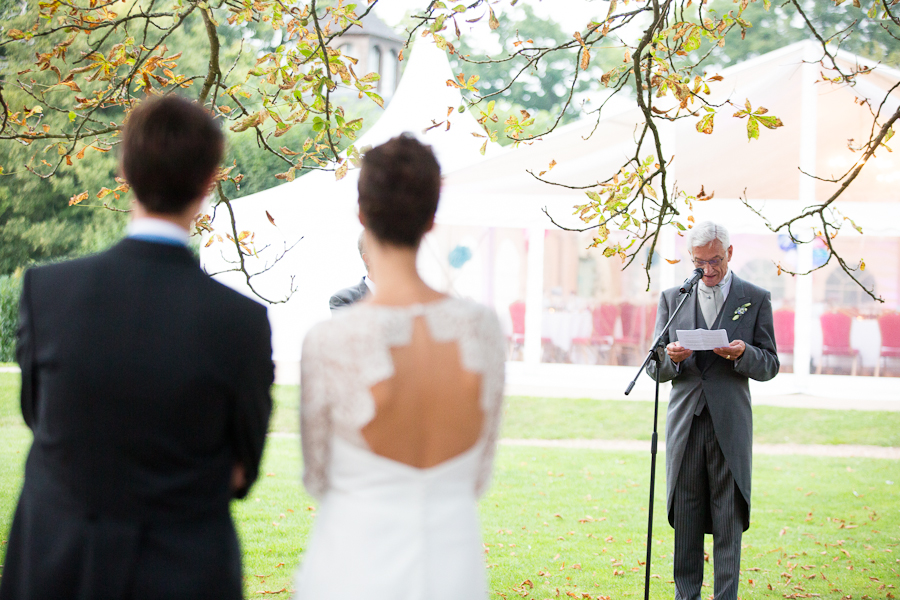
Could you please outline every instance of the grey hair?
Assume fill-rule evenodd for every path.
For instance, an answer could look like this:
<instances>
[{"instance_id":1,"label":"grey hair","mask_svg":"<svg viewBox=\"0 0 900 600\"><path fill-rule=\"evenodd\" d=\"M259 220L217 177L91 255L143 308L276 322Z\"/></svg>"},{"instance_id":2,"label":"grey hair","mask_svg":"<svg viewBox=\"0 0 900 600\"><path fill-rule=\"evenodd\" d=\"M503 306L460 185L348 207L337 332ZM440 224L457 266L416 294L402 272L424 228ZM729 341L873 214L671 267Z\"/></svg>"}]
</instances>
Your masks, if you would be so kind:
<instances>
[{"instance_id":1,"label":"grey hair","mask_svg":"<svg viewBox=\"0 0 900 600\"><path fill-rule=\"evenodd\" d=\"M705 221L695 225L689 232L687 236L688 245L691 250L696 247L704 246L716 240L722 244L723 249L727 249L730 245L730 236L728 230L722 226L710 221Z\"/></svg>"},{"instance_id":2,"label":"grey hair","mask_svg":"<svg viewBox=\"0 0 900 600\"><path fill-rule=\"evenodd\" d=\"M360 257L364 254L366 250L364 241L365 231L364 229L360 234L358 238L358 244L357 244Z\"/></svg>"}]
</instances>

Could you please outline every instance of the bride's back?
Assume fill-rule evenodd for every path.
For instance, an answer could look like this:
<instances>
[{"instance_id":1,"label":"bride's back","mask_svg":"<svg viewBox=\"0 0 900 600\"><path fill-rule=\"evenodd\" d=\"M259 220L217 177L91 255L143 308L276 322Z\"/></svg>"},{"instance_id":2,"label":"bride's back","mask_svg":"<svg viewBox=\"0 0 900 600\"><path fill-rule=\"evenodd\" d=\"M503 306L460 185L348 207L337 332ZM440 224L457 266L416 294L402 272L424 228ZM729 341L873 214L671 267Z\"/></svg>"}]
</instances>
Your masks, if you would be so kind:
<instances>
[{"instance_id":1,"label":"bride's back","mask_svg":"<svg viewBox=\"0 0 900 600\"><path fill-rule=\"evenodd\" d=\"M382 456L419 468L432 467L471 448L481 435L484 414L479 402L481 377L478 373L467 371L462 364L457 340L438 342L433 338L423 316L413 318L410 345L389 348L394 375L370 387L376 415L361 431L371 451Z\"/></svg>"}]
</instances>

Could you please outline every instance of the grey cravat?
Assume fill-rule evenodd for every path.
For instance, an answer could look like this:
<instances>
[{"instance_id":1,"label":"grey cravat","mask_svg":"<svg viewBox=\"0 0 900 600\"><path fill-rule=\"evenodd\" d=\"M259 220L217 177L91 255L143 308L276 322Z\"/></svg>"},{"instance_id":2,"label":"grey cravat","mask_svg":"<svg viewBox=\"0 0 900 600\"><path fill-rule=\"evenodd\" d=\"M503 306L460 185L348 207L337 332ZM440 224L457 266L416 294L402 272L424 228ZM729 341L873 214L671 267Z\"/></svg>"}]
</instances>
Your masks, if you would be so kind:
<instances>
[{"instance_id":1,"label":"grey cravat","mask_svg":"<svg viewBox=\"0 0 900 600\"><path fill-rule=\"evenodd\" d=\"M698 287L700 308L708 329L712 327L723 305L723 301L721 287L721 283L716 285L711 288L701 282Z\"/></svg>"}]
</instances>

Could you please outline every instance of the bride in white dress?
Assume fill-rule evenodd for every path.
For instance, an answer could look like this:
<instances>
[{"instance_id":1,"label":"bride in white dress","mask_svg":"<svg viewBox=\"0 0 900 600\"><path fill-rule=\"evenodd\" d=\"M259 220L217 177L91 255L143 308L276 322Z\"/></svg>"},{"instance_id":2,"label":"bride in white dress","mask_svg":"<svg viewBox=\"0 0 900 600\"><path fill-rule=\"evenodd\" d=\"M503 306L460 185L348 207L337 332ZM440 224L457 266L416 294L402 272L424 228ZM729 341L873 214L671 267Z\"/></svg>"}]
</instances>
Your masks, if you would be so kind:
<instances>
[{"instance_id":1,"label":"bride in white dress","mask_svg":"<svg viewBox=\"0 0 900 600\"><path fill-rule=\"evenodd\" d=\"M505 345L495 313L487 307L440 294L423 283L416 270L416 251L424 233L432 227L440 188L440 170L430 148L405 135L366 152L359 180L360 221L364 224L371 277L377 287L373 294L311 330L304 341L301 368L301 427L305 487L319 502L316 521L296 579L296 597L309 600L348 599L385 600L482 600L488 597L477 503L490 481L503 395Z\"/></svg>"}]
</instances>

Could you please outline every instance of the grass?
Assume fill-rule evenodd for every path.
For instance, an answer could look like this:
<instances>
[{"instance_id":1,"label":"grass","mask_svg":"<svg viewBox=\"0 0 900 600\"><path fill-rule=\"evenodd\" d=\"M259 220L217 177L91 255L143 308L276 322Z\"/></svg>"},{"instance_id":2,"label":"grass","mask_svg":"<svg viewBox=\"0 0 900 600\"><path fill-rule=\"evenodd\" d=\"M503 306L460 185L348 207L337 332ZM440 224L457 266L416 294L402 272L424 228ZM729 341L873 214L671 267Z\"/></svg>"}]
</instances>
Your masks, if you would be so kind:
<instances>
[{"instance_id":1,"label":"grass","mask_svg":"<svg viewBox=\"0 0 900 600\"><path fill-rule=\"evenodd\" d=\"M479 506L493 598L524 598L528 600L563 597L638 598L642 596L649 458L643 453L503 446L499 449L493 486ZM744 534L741 598L819 597L824 598L893 598L900 583L900 462L888 460L757 455L754 460L754 490L751 529ZM314 521L315 505L299 484L301 458L298 438L280 435L268 439L260 479L247 500L232 505L244 552L246 596L250 598L289 597L292 577ZM511 398L507 406L504 437L599 437L615 439L646 439L652 407L649 403ZM756 441L789 441L804 443L876 443L898 446L896 413L867 413L756 407ZM30 436L18 415L18 375L0 374L0 544L6 539ZM664 467L658 466L651 599L672 598L672 532L664 516ZM297 387L277 386L273 430L290 433L297 430ZM795 431L797 422L814 423L802 437ZM860 437L864 427L873 427L869 435Z\"/></svg>"},{"instance_id":2,"label":"grass","mask_svg":"<svg viewBox=\"0 0 900 600\"><path fill-rule=\"evenodd\" d=\"M652 432L653 402L517 397L509 397L506 404L502 436L508 438L565 439L606 439L649 440ZM755 406L753 410L754 424L754 441L758 443L839 444L857 444L900 447L900 412L868 411L848 411L760 406ZM665 430L665 413L667 404L661 402L658 428L663 438Z\"/></svg>"},{"instance_id":3,"label":"grass","mask_svg":"<svg viewBox=\"0 0 900 600\"><path fill-rule=\"evenodd\" d=\"M618 453L584 450L500 447L494 484L480 506L493 597L542 599L573 592L578 597L639 598L642 593L647 519L646 510L650 460L641 453ZM742 598L781 598L795 594L819 594L823 597L887 598L888 585L900 586L900 465L895 461L882 460L760 456L755 459L754 499L751 528L744 536ZM244 546L247 597L256 598L292 588L291 580L314 519L314 504L296 482L299 450L297 439L279 437L270 439L263 469L270 475L259 482L248 500L234 506ZM663 469L659 470L655 512L652 593L653 599L672 598L672 531L665 519Z\"/></svg>"}]
</instances>

